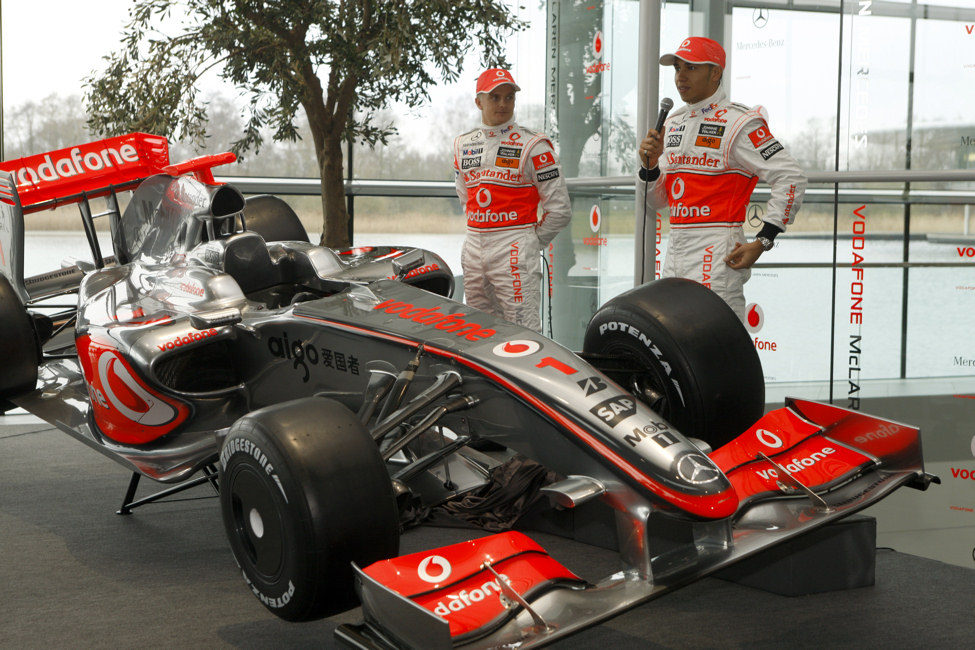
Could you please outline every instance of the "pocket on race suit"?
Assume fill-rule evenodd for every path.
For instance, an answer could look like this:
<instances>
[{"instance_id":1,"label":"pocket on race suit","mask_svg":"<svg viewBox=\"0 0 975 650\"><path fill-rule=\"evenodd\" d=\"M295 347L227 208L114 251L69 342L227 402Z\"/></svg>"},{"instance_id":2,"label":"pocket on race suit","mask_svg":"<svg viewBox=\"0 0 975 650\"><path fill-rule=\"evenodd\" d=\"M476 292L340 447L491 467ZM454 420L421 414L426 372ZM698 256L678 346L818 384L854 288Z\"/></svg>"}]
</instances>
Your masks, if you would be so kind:
<instances>
[{"instance_id":1,"label":"pocket on race suit","mask_svg":"<svg viewBox=\"0 0 975 650\"><path fill-rule=\"evenodd\" d=\"M743 321L745 312L744 286L752 274L750 269L733 269L724 262L724 258L734 250L736 243L745 244L746 240L742 228L732 228L724 239L723 249L719 255L715 255L716 269L712 283L712 289L725 300Z\"/></svg>"}]
</instances>

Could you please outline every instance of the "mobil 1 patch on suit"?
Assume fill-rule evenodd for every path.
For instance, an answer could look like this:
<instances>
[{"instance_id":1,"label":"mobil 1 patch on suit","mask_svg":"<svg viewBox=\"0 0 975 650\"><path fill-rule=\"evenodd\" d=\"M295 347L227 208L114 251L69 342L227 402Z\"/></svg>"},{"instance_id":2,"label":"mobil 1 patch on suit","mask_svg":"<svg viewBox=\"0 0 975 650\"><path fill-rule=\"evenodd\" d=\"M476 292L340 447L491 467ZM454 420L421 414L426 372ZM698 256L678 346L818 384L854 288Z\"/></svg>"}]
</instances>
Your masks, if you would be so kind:
<instances>
[{"instance_id":1,"label":"mobil 1 patch on suit","mask_svg":"<svg viewBox=\"0 0 975 650\"><path fill-rule=\"evenodd\" d=\"M497 157L515 158L519 158L521 154L521 147L510 147L500 146L497 151Z\"/></svg>"},{"instance_id":2,"label":"mobil 1 patch on suit","mask_svg":"<svg viewBox=\"0 0 975 650\"><path fill-rule=\"evenodd\" d=\"M681 133L674 135L668 135L666 142L666 147L670 148L679 147L682 137Z\"/></svg>"},{"instance_id":3,"label":"mobil 1 patch on suit","mask_svg":"<svg viewBox=\"0 0 975 650\"><path fill-rule=\"evenodd\" d=\"M767 160L769 159L783 149L783 147L778 141L774 140L771 144L760 151L763 159Z\"/></svg>"},{"instance_id":4,"label":"mobil 1 patch on suit","mask_svg":"<svg viewBox=\"0 0 975 650\"><path fill-rule=\"evenodd\" d=\"M708 136L723 137L725 130L725 126L713 124L701 124L698 133L701 135Z\"/></svg>"}]
</instances>

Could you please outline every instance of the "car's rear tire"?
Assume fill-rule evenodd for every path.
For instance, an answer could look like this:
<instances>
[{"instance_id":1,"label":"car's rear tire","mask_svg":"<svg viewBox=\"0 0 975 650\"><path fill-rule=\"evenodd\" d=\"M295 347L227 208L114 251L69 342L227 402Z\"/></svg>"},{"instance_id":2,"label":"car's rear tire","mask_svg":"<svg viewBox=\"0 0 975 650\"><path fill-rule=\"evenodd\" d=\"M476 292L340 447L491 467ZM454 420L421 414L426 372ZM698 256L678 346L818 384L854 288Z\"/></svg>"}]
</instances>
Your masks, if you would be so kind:
<instances>
[{"instance_id":1,"label":"car's rear tire","mask_svg":"<svg viewBox=\"0 0 975 650\"><path fill-rule=\"evenodd\" d=\"M232 426L221 451L220 501L224 525L233 553L247 583L261 602L274 614L289 621L313 620L356 606L351 561L361 566L397 555L399 542L399 521L390 478L373 440L353 413L334 400L310 397L270 406L244 416Z\"/></svg>"},{"instance_id":2,"label":"car's rear tire","mask_svg":"<svg viewBox=\"0 0 975 650\"><path fill-rule=\"evenodd\" d=\"M0 413L12 407L7 399L31 390L36 386L40 353L38 340L30 317L9 280L0 274L0 359L3 359L3 368L0 374Z\"/></svg>"},{"instance_id":3,"label":"car's rear tire","mask_svg":"<svg viewBox=\"0 0 975 650\"><path fill-rule=\"evenodd\" d=\"M256 195L245 200L244 216L247 230L260 234L266 242L287 241L295 241L310 242L307 232L294 211L285 201L276 196L270 195Z\"/></svg>"},{"instance_id":4,"label":"car's rear tire","mask_svg":"<svg viewBox=\"0 0 975 650\"><path fill-rule=\"evenodd\" d=\"M691 280L668 278L642 285L611 300L596 313L587 327L583 352L631 360L642 372L623 372L614 376L685 435L700 439L717 448L743 432L764 413L764 376L758 355L745 329L731 308L712 291Z\"/></svg>"}]
</instances>

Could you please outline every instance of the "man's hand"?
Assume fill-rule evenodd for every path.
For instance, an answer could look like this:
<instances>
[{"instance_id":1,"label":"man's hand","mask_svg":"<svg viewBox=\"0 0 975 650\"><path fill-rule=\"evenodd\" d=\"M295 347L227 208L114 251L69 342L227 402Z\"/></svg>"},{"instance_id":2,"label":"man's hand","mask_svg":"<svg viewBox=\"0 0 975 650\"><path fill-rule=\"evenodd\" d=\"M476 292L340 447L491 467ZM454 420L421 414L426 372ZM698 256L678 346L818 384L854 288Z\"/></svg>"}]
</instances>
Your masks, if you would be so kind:
<instances>
[{"instance_id":1,"label":"man's hand","mask_svg":"<svg viewBox=\"0 0 975 650\"><path fill-rule=\"evenodd\" d=\"M661 136L658 131L652 129L648 131L646 136L640 143L638 154L642 166L648 169L652 169L657 166L659 158L663 149Z\"/></svg>"},{"instance_id":2,"label":"man's hand","mask_svg":"<svg viewBox=\"0 0 975 650\"><path fill-rule=\"evenodd\" d=\"M730 268L738 270L748 269L754 264L764 251L762 243L756 240L745 244L736 243L732 252L725 257L724 261Z\"/></svg>"}]
</instances>

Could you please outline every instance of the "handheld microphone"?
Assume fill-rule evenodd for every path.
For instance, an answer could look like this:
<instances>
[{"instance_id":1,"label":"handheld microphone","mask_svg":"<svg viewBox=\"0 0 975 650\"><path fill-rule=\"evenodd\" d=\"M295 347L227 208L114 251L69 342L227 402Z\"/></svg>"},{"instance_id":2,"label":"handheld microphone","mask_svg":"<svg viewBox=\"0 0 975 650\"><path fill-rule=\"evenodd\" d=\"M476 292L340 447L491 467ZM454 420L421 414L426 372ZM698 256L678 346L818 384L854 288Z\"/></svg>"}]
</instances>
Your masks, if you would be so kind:
<instances>
[{"instance_id":1,"label":"handheld microphone","mask_svg":"<svg viewBox=\"0 0 975 650\"><path fill-rule=\"evenodd\" d=\"M660 132L669 113L673 106L673 100L668 97L664 97L660 102L660 110L655 128L656 131Z\"/></svg>"},{"instance_id":2,"label":"handheld microphone","mask_svg":"<svg viewBox=\"0 0 975 650\"><path fill-rule=\"evenodd\" d=\"M656 124L655 129L659 134L670 111L673 107L673 99L666 97L660 100L660 109ZM647 199L649 184L649 179L644 184L643 217L643 233L644 243L646 242L647 218L646 220L647 210Z\"/></svg>"}]
</instances>

